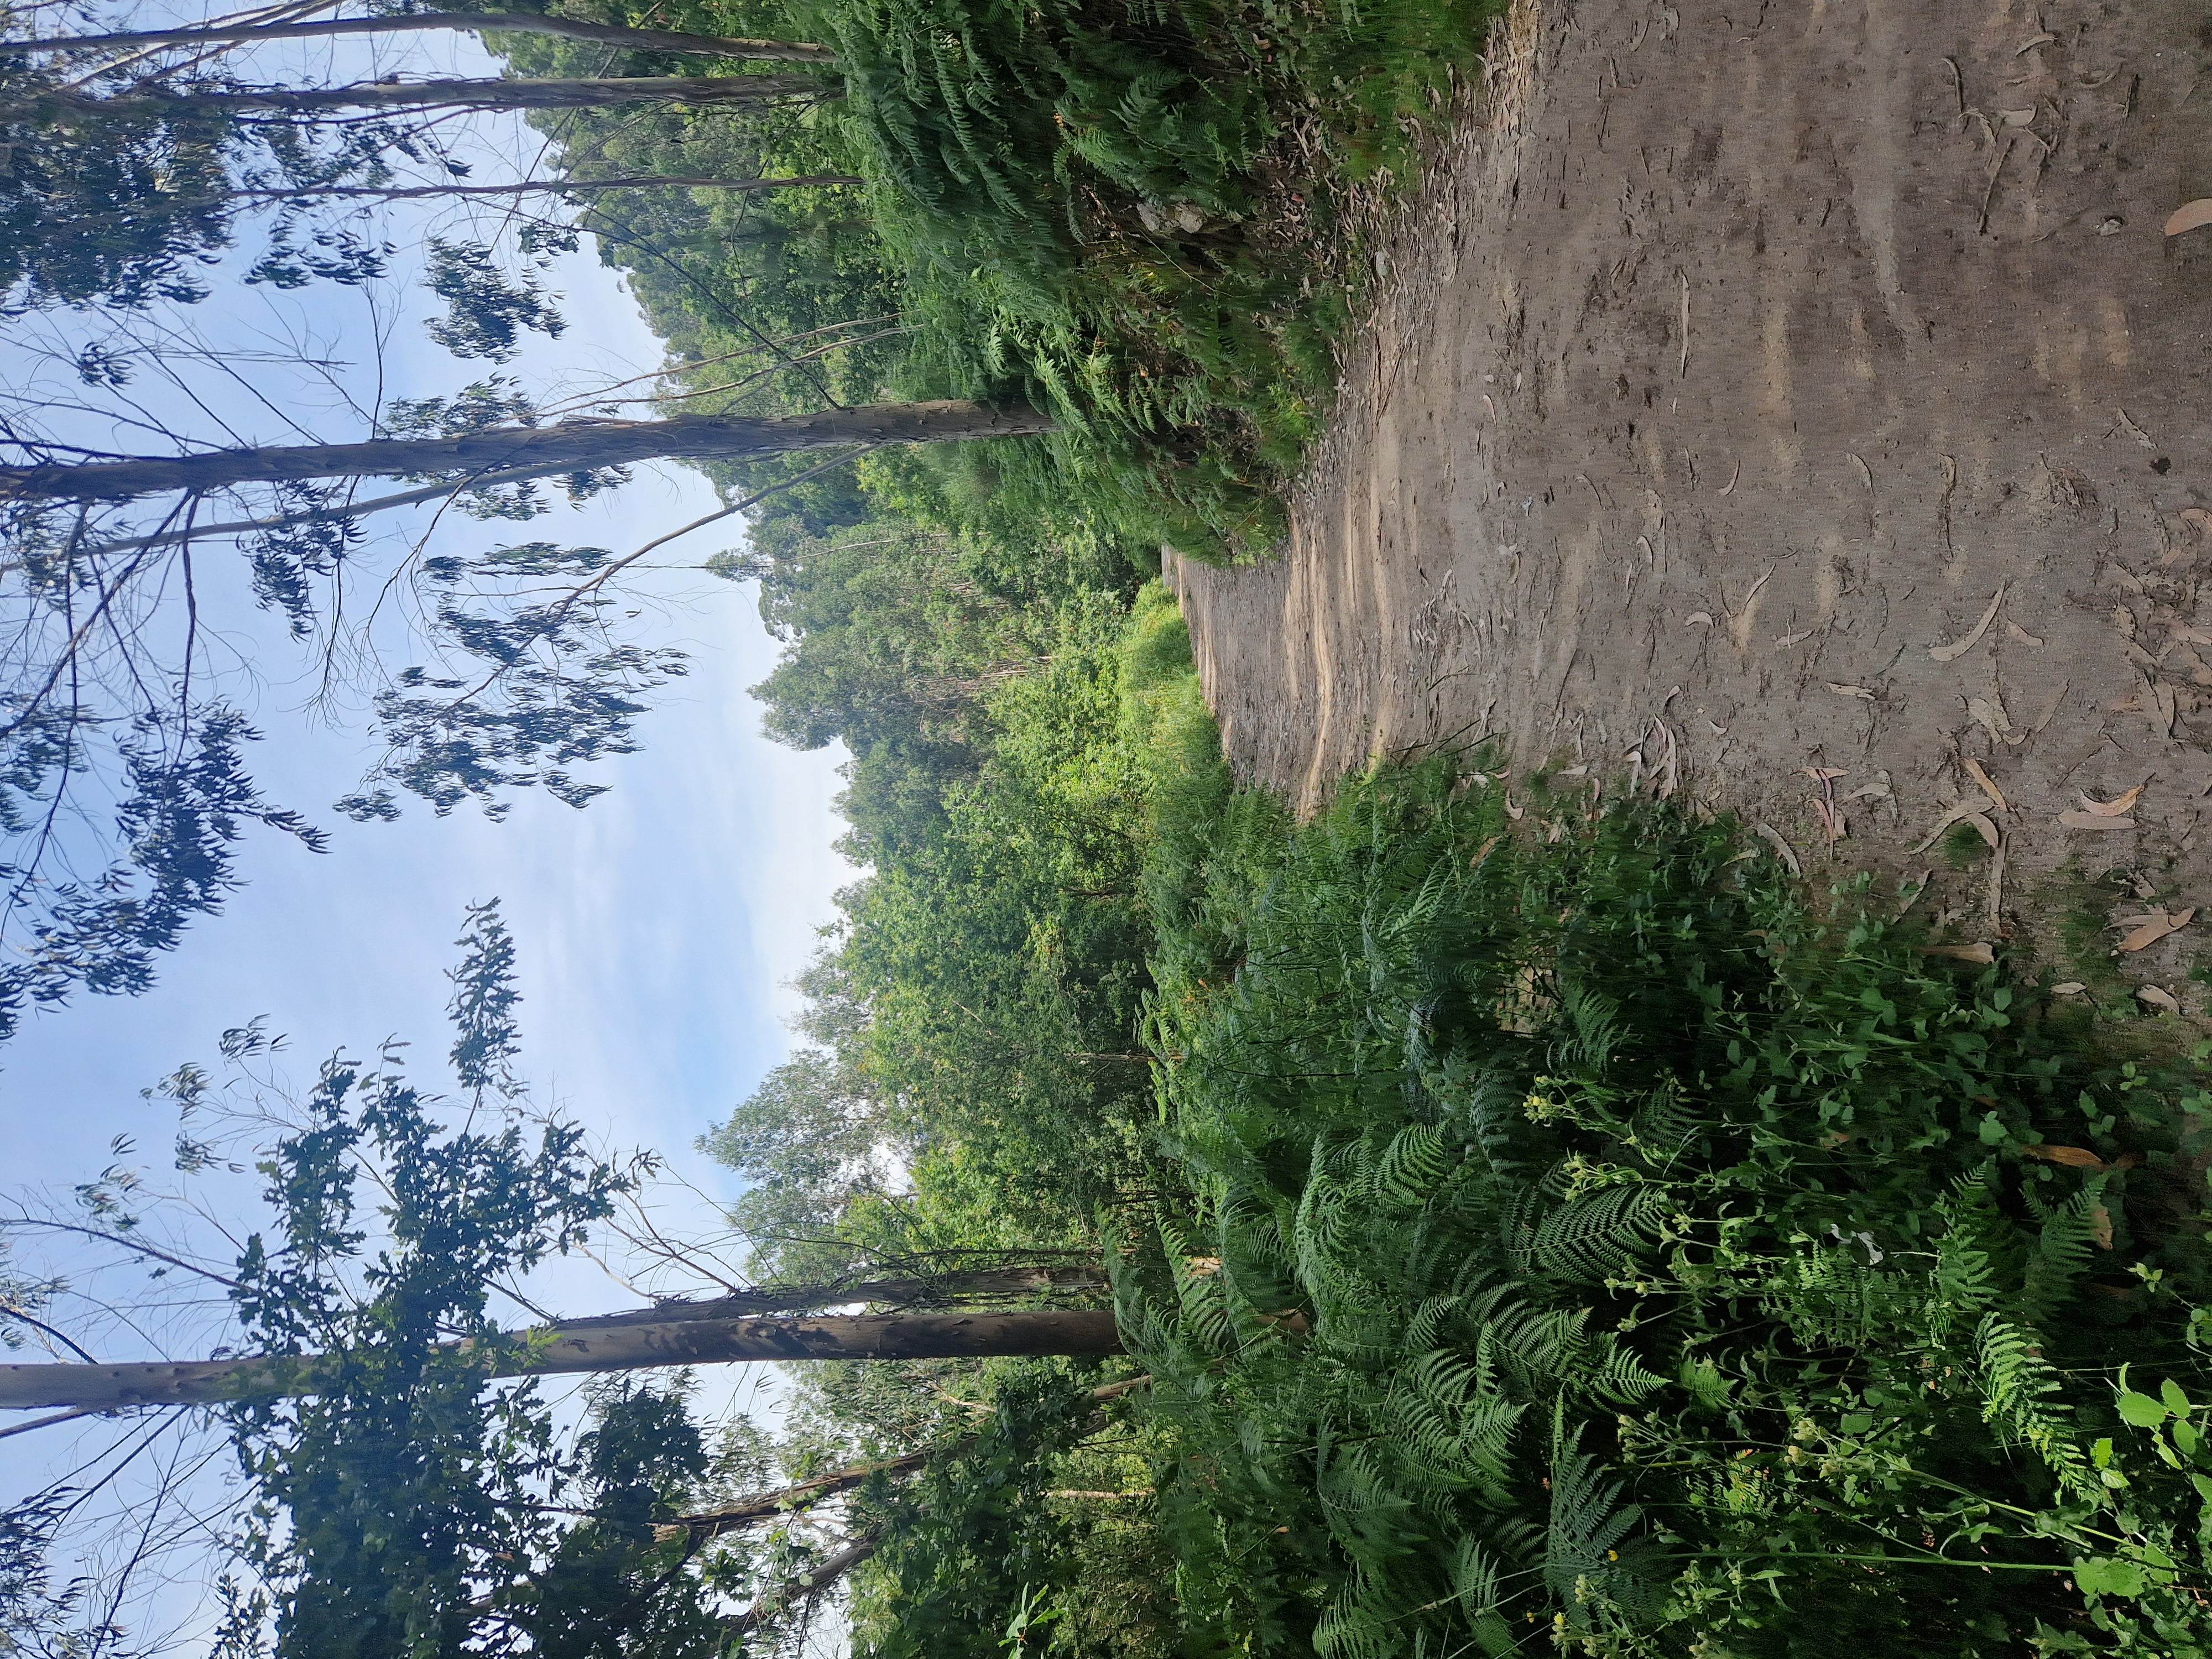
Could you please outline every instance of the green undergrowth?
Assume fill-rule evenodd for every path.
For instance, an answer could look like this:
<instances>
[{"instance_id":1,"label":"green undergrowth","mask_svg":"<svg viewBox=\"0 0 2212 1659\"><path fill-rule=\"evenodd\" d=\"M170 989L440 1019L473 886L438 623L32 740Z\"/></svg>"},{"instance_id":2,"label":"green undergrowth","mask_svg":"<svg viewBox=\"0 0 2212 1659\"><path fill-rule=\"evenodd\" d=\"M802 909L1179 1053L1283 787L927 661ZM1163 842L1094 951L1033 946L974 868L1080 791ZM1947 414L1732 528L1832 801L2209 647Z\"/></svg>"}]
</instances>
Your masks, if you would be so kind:
<instances>
[{"instance_id":1,"label":"green undergrowth","mask_svg":"<svg viewBox=\"0 0 2212 1659\"><path fill-rule=\"evenodd\" d=\"M2101 1026L2007 974L1932 957L1847 888L1810 899L1733 827L1645 804L1512 818L1498 787L1435 762L1351 781L1325 815L1300 828L1261 797L1194 793L1159 830L1148 890L1157 933L1146 1032L1158 1057L1159 1130L1189 1187L1128 1233L1118 1291L1131 1348L1152 1373L1158 1504L1188 1650L1343 1656L1969 1656L2212 1651L2212 1365L2208 1365L2206 1049L2149 1041L2173 1023Z\"/></svg>"},{"instance_id":2,"label":"green undergrowth","mask_svg":"<svg viewBox=\"0 0 2212 1659\"><path fill-rule=\"evenodd\" d=\"M686 410L818 408L824 399L948 397L1027 401L1054 414L1060 429L1038 441L988 446L949 465L988 471L994 487L1059 516L1074 504L1105 533L1154 550L1163 539L1207 557L1267 544L1280 528L1279 495L1334 391L1334 347L1353 312L1364 264L1359 234L1383 194L1414 173L1419 147L1477 64L1496 0L684 0L655 8L600 8L658 27L822 40L839 54L823 102L755 115L647 110L542 118L575 173L857 174L865 184L764 193L623 191L594 198L585 217L679 357L702 366L684 386ZM529 73L605 73L584 47L530 37L512 42L513 60ZM769 337L793 340L793 362L759 378L731 373L727 356ZM636 73L699 73L699 61L638 57ZM731 475L754 484L794 469L771 464ZM856 325L841 345L814 331L845 320Z\"/></svg>"},{"instance_id":3,"label":"green undergrowth","mask_svg":"<svg viewBox=\"0 0 2212 1659\"><path fill-rule=\"evenodd\" d=\"M1153 519L1176 539L1205 548L1228 538L1265 544L1277 524L1274 491L1300 456L1336 377L1331 344L1348 319L1352 265L1337 241L1351 188L1409 165L1415 135L1479 54L1491 0L1167 0L1102 5L1045 0L834 0L807 13L839 49L881 234L907 272L915 388L1026 396L1066 423L1044 447L1058 471L1127 520Z\"/></svg>"}]
</instances>

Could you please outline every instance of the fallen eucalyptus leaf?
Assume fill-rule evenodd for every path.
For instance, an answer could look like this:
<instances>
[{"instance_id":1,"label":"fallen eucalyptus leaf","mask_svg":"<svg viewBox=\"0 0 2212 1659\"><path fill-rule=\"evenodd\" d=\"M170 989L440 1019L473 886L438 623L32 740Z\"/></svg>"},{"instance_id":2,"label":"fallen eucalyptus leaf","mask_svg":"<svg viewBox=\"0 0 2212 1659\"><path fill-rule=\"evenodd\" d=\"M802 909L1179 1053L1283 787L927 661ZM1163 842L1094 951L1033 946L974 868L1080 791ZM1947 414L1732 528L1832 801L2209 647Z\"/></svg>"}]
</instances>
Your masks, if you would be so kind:
<instances>
[{"instance_id":1,"label":"fallen eucalyptus leaf","mask_svg":"<svg viewBox=\"0 0 2212 1659\"><path fill-rule=\"evenodd\" d=\"M1993 738L2008 744L2024 741L2027 735L2015 730L2000 700L1976 697L1968 702L1968 713L1971 718L1990 732Z\"/></svg>"},{"instance_id":2,"label":"fallen eucalyptus leaf","mask_svg":"<svg viewBox=\"0 0 2212 1659\"><path fill-rule=\"evenodd\" d=\"M1786 840L1770 824L1761 822L1753 826L1754 833L1769 842L1793 876L1802 876L1802 864Z\"/></svg>"},{"instance_id":3,"label":"fallen eucalyptus leaf","mask_svg":"<svg viewBox=\"0 0 2212 1659\"><path fill-rule=\"evenodd\" d=\"M2133 830L2139 826L2132 817L2112 817L2089 812L2069 811L2058 814L2058 821L2062 826L2071 830L2100 831Z\"/></svg>"},{"instance_id":4,"label":"fallen eucalyptus leaf","mask_svg":"<svg viewBox=\"0 0 2212 1659\"><path fill-rule=\"evenodd\" d=\"M2146 1003L2168 1012L2179 1014L2182 1012L2179 1004L2170 994L2157 987L2146 986L2140 988L2136 994L2139 999Z\"/></svg>"},{"instance_id":5,"label":"fallen eucalyptus leaf","mask_svg":"<svg viewBox=\"0 0 2212 1659\"><path fill-rule=\"evenodd\" d=\"M1954 660L1978 644L1994 618L2005 594L2007 584L2001 584L1978 622L1966 637L1953 644L1930 647L1929 654L1935 660L1947 663Z\"/></svg>"},{"instance_id":6,"label":"fallen eucalyptus leaf","mask_svg":"<svg viewBox=\"0 0 2212 1659\"><path fill-rule=\"evenodd\" d=\"M1923 954L1936 955L1979 965L1992 965L1995 960L1993 946L1990 942L1984 941L1965 945L1940 945L1922 947Z\"/></svg>"},{"instance_id":7,"label":"fallen eucalyptus leaf","mask_svg":"<svg viewBox=\"0 0 2212 1659\"><path fill-rule=\"evenodd\" d=\"M2023 1145L2020 1149L2021 1155L2065 1166L2100 1170L2106 1167L2102 1159L2092 1151L2071 1146L2045 1144Z\"/></svg>"},{"instance_id":8,"label":"fallen eucalyptus leaf","mask_svg":"<svg viewBox=\"0 0 2212 1659\"><path fill-rule=\"evenodd\" d=\"M1908 851L1913 855L1924 851L1947 830L1966 817L1980 812L1983 809L1980 801L1964 800L1954 803L1945 811L1920 842Z\"/></svg>"},{"instance_id":9,"label":"fallen eucalyptus leaf","mask_svg":"<svg viewBox=\"0 0 2212 1659\"><path fill-rule=\"evenodd\" d=\"M2194 200L2176 210L2165 222L2164 234L2170 237L2212 223L2212 197Z\"/></svg>"},{"instance_id":10,"label":"fallen eucalyptus leaf","mask_svg":"<svg viewBox=\"0 0 2212 1659\"><path fill-rule=\"evenodd\" d=\"M2104 817L2116 817L2126 815L2140 798L2146 785L2140 784L2129 789L2110 802L2097 802L2083 793L2077 792L2077 798L2084 812Z\"/></svg>"},{"instance_id":11,"label":"fallen eucalyptus leaf","mask_svg":"<svg viewBox=\"0 0 2212 1659\"><path fill-rule=\"evenodd\" d=\"M2009 810L2009 804L1980 763L1971 757L1961 756L1963 764L1978 784L2000 810Z\"/></svg>"},{"instance_id":12,"label":"fallen eucalyptus leaf","mask_svg":"<svg viewBox=\"0 0 2212 1659\"><path fill-rule=\"evenodd\" d=\"M2152 915L2127 919L2137 924L2121 942L2118 949L2124 952L2139 951L2185 927L2197 913L2192 906L2172 915L2161 911Z\"/></svg>"},{"instance_id":13,"label":"fallen eucalyptus leaf","mask_svg":"<svg viewBox=\"0 0 2212 1659\"><path fill-rule=\"evenodd\" d=\"M2072 996L2079 994L2087 989L2086 983L2081 981L2063 981L2051 988L2054 994Z\"/></svg>"}]
</instances>

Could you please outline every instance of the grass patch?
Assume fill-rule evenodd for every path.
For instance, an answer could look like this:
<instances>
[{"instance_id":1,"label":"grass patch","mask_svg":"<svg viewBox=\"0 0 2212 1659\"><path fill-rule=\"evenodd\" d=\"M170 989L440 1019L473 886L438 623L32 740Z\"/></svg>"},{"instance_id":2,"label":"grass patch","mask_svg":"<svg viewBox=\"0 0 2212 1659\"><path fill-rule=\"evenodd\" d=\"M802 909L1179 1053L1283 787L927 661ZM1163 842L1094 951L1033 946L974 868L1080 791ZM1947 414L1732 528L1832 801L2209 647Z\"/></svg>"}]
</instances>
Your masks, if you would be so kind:
<instances>
[{"instance_id":1,"label":"grass patch","mask_svg":"<svg viewBox=\"0 0 2212 1659\"><path fill-rule=\"evenodd\" d=\"M1160 1059L1161 1125L1190 1185L1130 1246L1121 1304L1172 1448L1157 1477L1188 1640L1267 1653L1693 1655L2201 1653L2212 1507L2205 1054L2131 1060L2083 1012L2051 1014L2027 987L1930 957L1845 889L1814 905L1730 827L1645 805L1511 823L1498 795L1437 763L1359 780L1309 827L1224 795L1158 872L1150 1038Z\"/></svg>"}]
</instances>

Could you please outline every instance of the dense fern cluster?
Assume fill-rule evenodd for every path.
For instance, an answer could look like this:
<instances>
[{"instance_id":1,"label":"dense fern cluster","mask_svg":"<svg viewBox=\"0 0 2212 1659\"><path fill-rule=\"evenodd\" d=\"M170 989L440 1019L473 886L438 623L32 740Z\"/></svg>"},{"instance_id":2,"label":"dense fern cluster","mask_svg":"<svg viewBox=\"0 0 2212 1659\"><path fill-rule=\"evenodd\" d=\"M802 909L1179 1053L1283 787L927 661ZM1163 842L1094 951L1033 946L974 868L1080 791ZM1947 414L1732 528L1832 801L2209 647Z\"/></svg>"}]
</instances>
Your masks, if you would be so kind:
<instances>
[{"instance_id":1,"label":"dense fern cluster","mask_svg":"<svg viewBox=\"0 0 2212 1659\"><path fill-rule=\"evenodd\" d=\"M1726 826L1641 805L1510 821L1504 793L1434 766L1359 783L1313 826L1224 825L1212 871L1167 912L1152 1018L1167 1133L1191 1170L1195 1200L1129 1246L1121 1296L1175 1451L1158 1482L1188 1629L1270 1653L1391 1656L1559 1650L1605 1656L2198 1654L2212 1649L2205 1167L2212 1152L2202 1058L2159 1051L2149 1024L2112 1036L2071 1024L1998 968L1968 976L1882 920L1863 885L1812 908Z\"/></svg>"}]
</instances>

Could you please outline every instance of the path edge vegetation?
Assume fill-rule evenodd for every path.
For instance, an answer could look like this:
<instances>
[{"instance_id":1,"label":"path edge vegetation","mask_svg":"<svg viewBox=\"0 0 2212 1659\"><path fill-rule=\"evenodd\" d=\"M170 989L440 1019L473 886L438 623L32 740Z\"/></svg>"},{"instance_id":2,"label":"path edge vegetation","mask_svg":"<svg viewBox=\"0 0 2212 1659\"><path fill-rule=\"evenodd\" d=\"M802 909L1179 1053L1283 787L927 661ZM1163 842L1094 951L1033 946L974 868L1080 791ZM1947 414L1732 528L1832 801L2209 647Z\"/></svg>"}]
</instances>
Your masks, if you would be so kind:
<instances>
[{"instance_id":1,"label":"path edge vegetation","mask_svg":"<svg viewBox=\"0 0 2212 1659\"><path fill-rule=\"evenodd\" d=\"M994 685L1000 745L967 791L1026 802L1029 851L1066 842L1103 779L1132 800L1146 960L1140 1030L1152 1084L1114 1097L1121 1184L1063 1187L1064 1232L1108 1245L1125 1344L1153 1380L1126 1452L1146 1470L1123 1547L1169 1577L1147 1638L1298 1655L1553 1651L1620 1656L1827 1654L1842 1638L1875 1651L2197 1653L2212 1532L2206 1186L2212 1129L2203 1034L2177 1018L2100 1012L2022 950L1984 965L1940 952L1926 921L1868 876L1808 886L1742 826L1681 803L1507 778L1484 753L1374 767L1308 823L1229 775L1171 598L1148 583L1088 651L1103 691L1071 714L1068 658ZM878 1559L858 1577L862 1651L901 1655L994 1623L1006 1600L1066 1615L1069 1653L1093 1650L1103 1595L1078 1567L1087 1523L1030 1504L1030 1577L947 1601L945 1557ZM848 1191L840 1219L860 1237L1003 1243L975 1206L1011 1195L988 1176L1006 1126L937 1117L905 1199ZM940 873L896 915L852 906L842 963L893 1000L921 994L915 958L866 963L876 929L957 932L960 891ZM758 1120L718 1150L774 1177L779 1157ZM859 1409L874 1386L836 1368L810 1374L819 1399ZM889 1060L823 1028L855 1090ZM1063 900L1033 889L1032 926Z\"/></svg>"}]
</instances>

